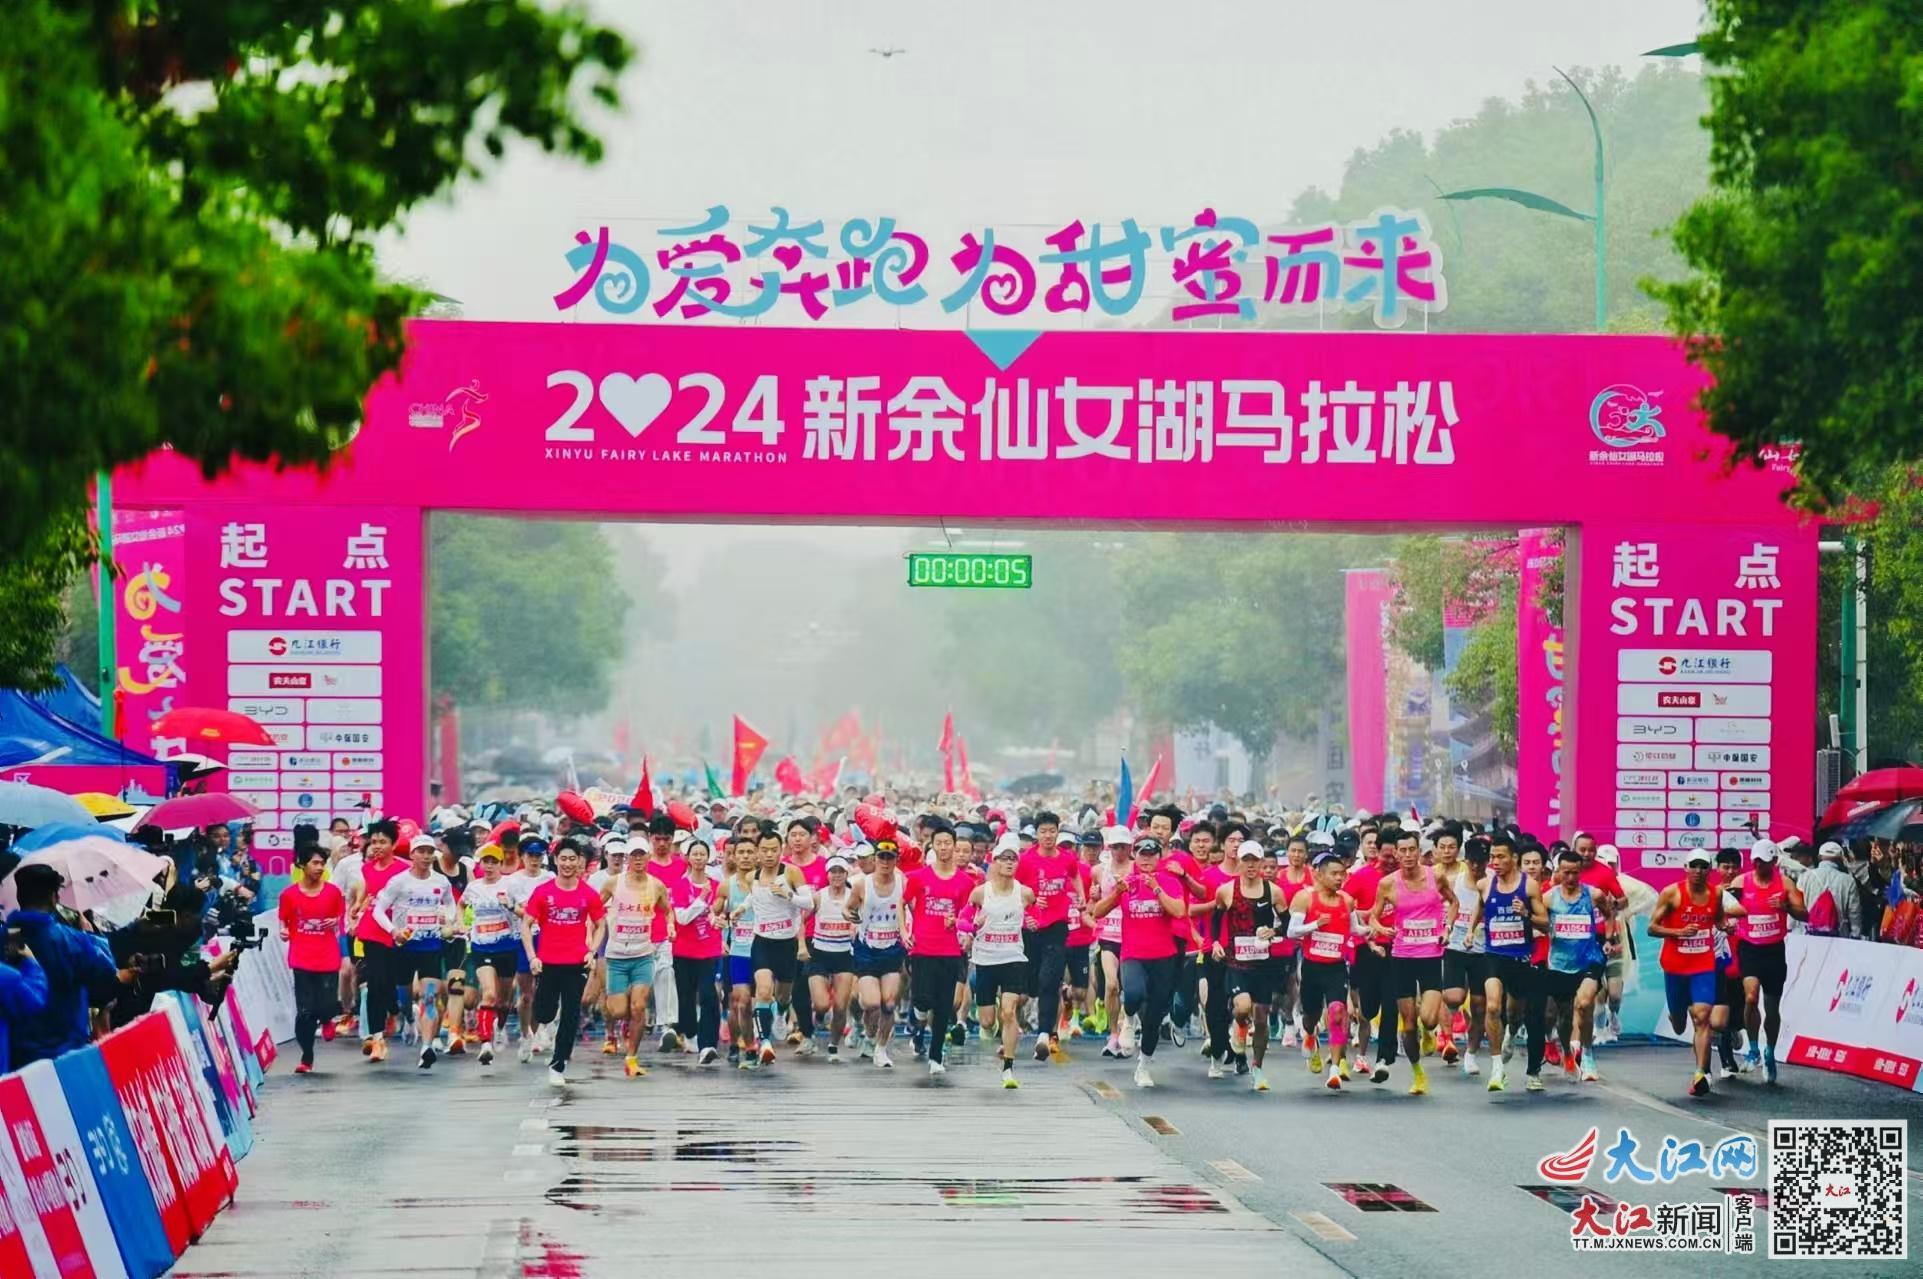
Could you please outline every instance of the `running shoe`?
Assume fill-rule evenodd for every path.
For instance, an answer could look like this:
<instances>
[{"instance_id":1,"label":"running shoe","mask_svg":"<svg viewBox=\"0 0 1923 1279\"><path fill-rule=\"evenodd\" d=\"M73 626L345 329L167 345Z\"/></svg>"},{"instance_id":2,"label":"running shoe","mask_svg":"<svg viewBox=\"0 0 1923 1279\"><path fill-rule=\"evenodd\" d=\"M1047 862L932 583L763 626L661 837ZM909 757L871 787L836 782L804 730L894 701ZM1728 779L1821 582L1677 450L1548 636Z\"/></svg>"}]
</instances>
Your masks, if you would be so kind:
<instances>
[{"instance_id":1,"label":"running shoe","mask_svg":"<svg viewBox=\"0 0 1923 1279\"><path fill-rule=\"evenodd\" d=\"M1751 1042L1741 1062L1741 1070L1745 1073L1750 1073L1759 1068L1761 1064L1760 1049L1758 1044Z\"/></svg>"},{"instance_id":2,"label":"running shoe","mask_svg":"<svg viewBox=\"0 0 1923 1279\"><path fill-rule=\"evenodd\" d=\"M641 1066L636 1055L628 1055L624 1062L624 1072L627 1078L639 1078L645 1076L647 1072L646 1068Z\"/></svg>"},{"instance_id":3,"label":"running shoe","mask_svg":"<svg viewBox=\"0 0 1923 1279\"><path fill-rule=\"evenodd\" d=\"M331 1042L335 1039L337 1032L337 1023L331 1020L323 1022L320 1027L320 1032L323 1042Z\"/></svg>"},{"instance_id":4,"label":"running shoe","mask_svg":"<svg viewBox=\"0 0 1923 1279\"><path fill-rule=\"evenodd\" d=\"M301 1061L295 1067L293 1073L303 1075L311 1073L313 1068L311 1062L305 1061Z\"/></svg>"},{"instance_id":5,"label":"running shoe","mask_svg":"<svg viewBox=\"0 0 1923 1279\"><path fill-rule=\"evenodd\" d=\"M802 1033L798 1028L789 1030L786 1040L789 1046L798 1046L802 1044L804 1040Z\"/></svg>"},{"instance_id":6,"label":"running shoe","mask_svg":"<svg viewBox=\"0 0 1923 1279\"><path fill-rule=\"evenodd\" d=\"M764 1042L761 1046L758 1055L760 1064L765 1066L774 1064L776 1060L776 1052L772 1045Z\"/></svg>"},{"instance_id":7,"label":"running shoe","mask_svg":"<svg viewBox=\"0 0 1923 1279\"><path fill-rule=\"evenodd\" d=\"M1246 1055L1237 1055L1235 1058L1235 1072L1238 1077L1249 1073L1251 1068Z\"/></svg>"},{"instance_id":8,"label":"running shoe","mask_svg":"<svg viewBox=\"0 0 1923 1279\"><path fill-rule=\"evenodd\" d=\"M450 1056L465 1055L465 1039L459 1034L453 1034L448 1037L448 1042L445 1052Z\"/></svg>"},{"instance_id":9,"label":"running shoe","mask_svg":"<svg viewBox=\"0 0 1923 1279\"><path fill-rule=\"evenodd\" d=\"M1320 1075L1323 1068L1323 1059L1318 1045L1311 1048L1308 1063L1309 1074Z\"/></svg>"},{"instance_id":10,"label":"running shoe","mask_svg":"<svg viewBox=\"0 0 1923 1279\"><path fill-rule=\"evenodd\" d=\"M1485 1089L1490 1092L1500 1092L1506 1089L1506 1078L1499 1061L1492 1068L1489 1080Z\"/></svg>"},{"instance_id":11,"label":"running shoe","mask_svg":"<svg viewBox=\"0 0 1923 1279\"><path fill-rule=\"evenodd\" d=\"M1464 1053L1462 1060L1462 1065L1465 1076L1470 1077L1477 1077L1481 1072L1476 1053Z\"/></svg>"},{"instance_id":12,"label":"running shoe","mask_svg":"<svg viewBox=\"0 0 1923 1279\"><path fill-rule=\"evenodd\" d=\"M1046 1062L1050 1056L1050 1037L1044 1033L1036 1036L1034 1055L1037 1061Z\"/></svg>"},{"instance_id":13,"label":"running shoe","mask_svg":"<svg viewBox=\"0 0 1923 1279\"><path fill-rule=\"evenodd\" d=\"M371 1057L375 1040L371 1038L366 1038L361 1041L361 1054L365 1057Z\"/></svg>"},{"instance_id":14,"label":"running shoe","mask_svg":"<svg viewBox=\"0 0 1923 1279\"><path fill-rule=\"evenodd\" d=\"M534 1047L528 1036L522 1035L517 1051L517 1057L520 1063L525 1064L532 1062Z\"/></svg>"},{"instance_id":15,"label":"running shoe","mask_svg":"<svg viewBox=\"0 0 1923 1279\"><path fill-rule=\"evenodd\" d=\"M1560 1041L1552 1039L1546 1044L1543 1057L1545 1064L1550 1065L1562 1065L1563 1056Z\"/></svg>"},{"instance_id":16,"label":"running shoe","mask_svg":"<svg viewBox=\"0 0 1923 1279\"><path fill-rule=\"evenodd\" d=\"M484 1042L477 1055L477 1062L483 1066L491 1065L494 1057L493 1046L491 1042Z\"/></svg>"},{"instance_id":17,"label":"running shoe","mask_svg":"<svg viewBox=\"0 0 1923 1279\"><path fill-rule=\"evenodd\" d=\"M1526 1090L1530 1092L1541 1092L1545 1090L1545 1086L1539 1074L1531 1074L1527 1076Z\"/></svg>"},{"instance_id":18,"label":"running shoe","mask_svg":"<svg viewBox=\"0 0 1923 1279\"><path fill-rule=\"evenodd\" d=\"M606 1040L602 1044L601 1049L602 1055L615 1055L619 1052L619 1048L613 1040Z\"/></svg>"},{"instance_id":19,"label":"running shoe","mask_svg":"<svg viewBox=\"0 0 1923 1279\"><path fill-rule=\"evenodd\" d=\"M1255 1068L1250 1071L1252 1077L1252 1090L1256 1092L1269 1092L1270 1088L1266 1075L1260 1068Z\"/></svg>"},{"instance_id":20,"label":"running shoe","mask_svg":"<svg viewBox=\"0 0 1923 1279\"><path fill-rule=\"evenodd\" d=\"M937 1077L945 1075L946 1068L943 1062L930 1058L928 1062L928 1072L931 1077Z\"/></svg>"},{"instance_id":21,"label":"running shoe","mask_svg":"<svg viewBox=\"0 0 1923 1279\"><path fill-rule=\"evenodd\" d=\"M874 1063L877 1068L886 1069L893 1068L893 1063L885 1045L877 1045L874 1051Z\"/></svg>"},{"instance_id":22,"label":"running shoe","mask_svg":"<svg viewBox=\"0 0 1923 1279\"><path fill-rule=\"evenodd\" d=\"M1699 1071L1694 1074L1689 1090L1691 1096L1699 1098L1708 1096L1711 1090L1709 1080L1705 1073Z\"/></svg>"},{"instance_id":23,"label":"running shoe","mask_svg":"<svg viewBox=\"0 0 1923 1279\"><path fill-rule=\"evenodd\" d=\"M1735 1079L1738 1075L1738 1071L1733 1065L1725 1064L1720 1069L1720 1077L1725 1081Z\"/></svg>"},{"instance_id":24,"label":"running shoe","mask_svg":"<svg viewBox=\"0 0 1923 1279\"><path fill-rule=\"evenodd\" d=\"M1297 1026L1292 1023L1284 1028L1280 1041L1282 1048L1293 1048L1299 1046L1301 1042L1301 1036Z\"/></svg>"},{"instance_id":25,"label":"running shoe","mask_svg":"<svg viewBox=\"0 0 1923 1279\"><path fill-rule=\"evenodd\" d=\"M709 1066L715 1064L718 1059L718 1051L712 1047L700 1049L697 1061L697 1066Z\"/></svg>"},{"instance_id":26,"label":"running shoe","mask_svg":"<svg viewBox=\"0 0 1923 1279\"><path fill-rule=\"evenodd\" d=\"M1224 1074L1221 1064L1217 1059L1212 1057L1208 1060L1207 1071L1207 1078L1211 1080L1220 1080Z\"/></svg>"},{"instance_id":27,"label":"running shoe","mask_svg":"<svg viewBox=\"0 0 1923 1279\"><path fill-rule=\"evenodd\" d=\"M966 1041L967 1030L965 1026L958 1024L950 1028L948 1039L951 1046L959 1047L964 1045Z\"/></svg>"},{"instance_id":28,"label":"running shoe","mask_svg":"<svg viewBox=\"0 0 1923 1279\"><path fill-rule=\"evenodd\" d=\"M817 1050L814 1040L805 1038L796 1048L794 1055L798 1057L813 1056Z\"/></svg>"},{"instance_id":29,"label":"running shoe","mask_svg":"<svg viewBox=\"0 0 1923 1279\"><path fill-rule=\"evenodd\" d=\"M1148 1058L1144 1056L1137 1056L1133 1076L1135 1085L1139 1088L1146 1089L1155 1086L1149 1070Z\"/></svg>"},{"instance_id":30,"label":"running shoe","mask_svg":"<svg viewBox=\"0 0 1923 1279\"><path fill-rule=\"evenodd\" d=\"M1119 1034L1111 1033L1107 1038L1105 1045L1102 1051L1102 1056L1109 1058L1119 1058L1121 1054L1119 1044Z\"/></svg>"},{"instance_id":31,"label":"running shoe","mask_svg":"<svg viewBox=\"0 0 1923 1279\"><path fill-rule=\"evenodd\" d=\"M1234 1020L1231 1025L1230 1036L1230 1050L1239 1054L1248 1052L1250 1047L1250 1028L1248 1024L1240 1020Z\"/></svg>"},{"instance_id":32,"label":"running shoe","mask_svg":"<svg viewBox=\"0 0 1923 1279\"><path fill-rule=\"evenodd\" d=\"M739 1065L741 1058L741 1054L739 1046L731 1043L729 1049L727 1056L728 1063L731 1065Z\"/></svg>"},{"instance_id":33,"label":"running shoe","mask_svg":"<svg viewBox=\"0 0 1923 1279\"><path fill-rule=\"evenodd\" d=\"M1341 1091L1343 1080L1348 1078L1346 1071L1339 1068L1337 1064L1332 1064L1326 1082L1326 1087L1332 1091Z\"/></svg>"},{"instance_id":34,"label":"running shoe","mask_svg":"<svg viewBox=\"0 0 1923 1279\"><path fill-rule=\"evenodd\" d=\"M659 1052L670 1052L679 1051L682 1046L681 1036L676 1031L669 1029L664 1029L660 1037Z\"/></svg>"},{"instance_id":35,"label":"running shoe","mask_svg":"<svg viewBox=\"0 0 1923 1279\"><path fill-rule=\"evenodd\" d=\"M1136 1029L1135 1020L1125 1015L1121 1019L1118 1042L1118 1056L1127 1056L1134 1049L1136 1042Z\"/></svg>"},{"instance_id":36,"label":"running shoe","mask_svg":"<svg viewBox=\"0 0 1923 1279\"><path fill-rule=\"evenodd\" d=\"M378 1062L383 1062L387 1059L388 1053L386 1042L384 1038L375 1040L371 1059Z\"/></svg>"},{"instance_id":37,"label":"running shoe","mask_svg":"<svg viewBox=\"0 0 1923 1279\"><path fill-rule=\"evenodd\" d=\"M549 1086L558 1089L563 1089L568 1085L564 1067L558 1064L550 1065L547 1071Z\"/></svg>"},{"instance_id":38,"label":"running shoe","mask_svg":"<svg viewBox=\"0 0 1923 1279\"><path fill-rule=\"evenodd\" d=\"M1179 1026L1170 1021L1165 1021L1161 1033L1164 1042L1172 1042L1173 1046L1180 1048L1185 1046L1188 1038L1185 1027Z\"/></svg>"},{"instance_id":39,"label":"running shoe","mask_svg":"<svg viewBox=\"0 0 1923 1279\"><path fill-rule=\"evenodd\" d=\"M1437 1048L1437 1033L1435 1028L1426 1026L1421 1028L1420 1041L1422 1055L1435 1055Z\"/></svg>"},{"instance_id":40,"label":"running shoe","mask_svg":"<svg viewBox=\"0 0 1923 1279\"><path fill-rule=\"evenodd\" d=\"M1774 1050L1774 1045L1772 1044L1763 1052L1763 1063L1767 1083L1773 1085L1778 1082L1778 1065Z\"/></svg>"},{"instance_id":41,"label":"running shoe","mask_svg":"<svg viewBox=\"0 0 1923 1279\"><path fill-rule=\"evenodd\" d=\"M1371 1077L1372 1082L1379 1083L1387 1082L1390 1074L1388 1065L1378 1060L1375 1064Z\"/></svg>"},{"instance_id":42,"label":"running shoe","mask_svg":"<svg viewBox=\"0 0 1923 1279\"><path fill-rule=\"evenodd\" d=\"M1418 1061L1411 1065L1413 1082L1408 1090L1408 1095L1426 1095L1428 1091L1428 1082L1425 1069Z\"/></svg>"},{"instance_id":43,"label":"running shoe","mask_svg":"<svg viewBox=\"0 0 1923 1279\"><path fill-rule=\"evenodd\" d=\"M1338 1056L1333 1064L1333 1068L1338 1071L1342 1080L1347 1081L1351 1080L1351 1068L1346 1056Z\"/></svg>"},{"instance_id":44,"label":"running shoe","mask_svg":"<svg viewBox=\"0 0 1923 1279\"><path fill-rule=\"evenodd\" d=\"M1011 1066L1003 1069L1001 1076L1001 1087L1006 1090L1013 1090L1019 1087L1018 1082Z\"/></svg>"},{"instance_id":45,"label":"running shoe","mask_svg":"<svg viewBox=\"0 0 1923 1279\"><path fill-rule=\"evenodd\" d=\"M1599 1081L1599 1075L1592 1060L1585 1058L1581 1066L1580 1077L1581 1082L1591 1083Z\"/></svg>"},{"instance_id":46,"label":"running shoe","mask_svg":"<svg viewBox=\"0 0 1923 1279\"><path fill-rule=\"evenodd\" d=\"M432 1043L423 1045L420 1052L417 1064L417 1068L421 1070L431 1069L437 1059L437 1054Z\"/></svg>"},{"instance_id":47,"label":"running shoe","mask_svg":"<svg viewBox=\"0 0 1923 1279\"><path fill-rule=\"evenodd\" d=\"M1577 1079L1580 1063L1580 1052L1572 1051L1563 1056L1562 1064L1566 1078L1572 1080Z\"/></svg>"},{"instance_id":48,"label":"running shoe","mask_svg":"<svg viewBox=\"0 0 1923 1279\"><path fill-rule=\"evenodd\" d=\"M829 1065L841 1064L841 1059L838 1044L831 1043L828 1048L826 1054L826 1059Z\"/></svg>"},{"instance_id":49,"label":"running shoe","mask_svg":"<svg viewBox=\"0 0 1923 1279\"><path fill-rule=\"evenodd\" d=\"M1441 1055L1445 1064L1453 1066L1460 1059L1460 1052L1452 1039L1441 1041Z\"/></svg>"}]
</instances>

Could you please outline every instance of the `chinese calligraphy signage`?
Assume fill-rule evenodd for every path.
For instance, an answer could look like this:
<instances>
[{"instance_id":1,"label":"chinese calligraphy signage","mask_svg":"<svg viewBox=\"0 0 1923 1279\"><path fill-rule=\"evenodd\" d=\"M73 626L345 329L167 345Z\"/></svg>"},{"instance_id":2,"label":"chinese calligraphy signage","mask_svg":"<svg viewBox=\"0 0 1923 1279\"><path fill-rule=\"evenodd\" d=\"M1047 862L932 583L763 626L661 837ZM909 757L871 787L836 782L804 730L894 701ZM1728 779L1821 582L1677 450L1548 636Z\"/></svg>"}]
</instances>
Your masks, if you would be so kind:
<instances>
[{"instance_id":1,"label":"chinese calligraphy signage","mask_svg":"<svg viewBox=\"0 0 1923 1279\"><path fill-rule=\"evenodd\" d=\"M1166 306L1169 320L1255 323L1266 317L1325 308L1367 311L1378 328L1400 328L1413 313L1440 311L1448 305L1441 253L1422 212L1384 208L1359 221L1265 230L1246 218L1201 208L1187 224L1144 227L1133 217L1114 223L1071 221L1048 233L982 227L945 244L885 217L847 220L834 231L820 218L800 222L783 206L739 219L719 204L691 223L658 228L646 243L617 238L608 226L579 230L564 256L573 281L552 298L557 311L569 312L590 302L601 315L677 321L819 322L865 303L1051 326L1080 317L1153 316Z\"/></svg>"},{"instance_id":2,"label":"chinese calligraphy signage","mask_svg":"<svg viewBox=\"0 0 1923 1279\"><path fill-rule=\"evenodd\" d=\"M187 673L191 666L183 620L186 578L185 514L179 509L117 510L113 513L115 575L101 586L114 596L116 661L115 688L120 739L132 748L166 757L187 751L185 739L153 738L148 725L178 704L188 706Z\"/></svg>"},{"instance_id":3,"label":"chinese calligraphy signage","mask_svg":"<svg viewBox=\"0 0 1923 1279\"><path fill-rule=\"evenodd\" d=\"M1626 835L1625 870L1664 863L1684 845L1670 835L1759 819L1780 834L1808 826L1813 729L1814 538L1778 500L1787 478L1769 468L1727 468L1728 449L1691 408L1701 380L1672 343L1657 338L1139 330L1043 332L1004 362L957 330L683 325L430 323L413 325L405 368L370 394L363 430L325 473L246 467L210 485L177 456L157 454L116 481L121 506L185 509L193 572L183 625L198 704L251 705L287 744L233 770L232 788L274 798L279 821L372 797L389 812L417 815L425 803L421 529L430 509L617 519L1059 522L1272 526L1571 527L1563 662L1562 826ZM1657 461L1631 466L1601 460L1593 417ZM1670 685L1743 702L1684 709L1653 702ZM1383 504L1384 493L1447 494L1446 500ZM1664 751L1664 763L1617 760L1634 751Z\"/></svg>"}]
</instances>

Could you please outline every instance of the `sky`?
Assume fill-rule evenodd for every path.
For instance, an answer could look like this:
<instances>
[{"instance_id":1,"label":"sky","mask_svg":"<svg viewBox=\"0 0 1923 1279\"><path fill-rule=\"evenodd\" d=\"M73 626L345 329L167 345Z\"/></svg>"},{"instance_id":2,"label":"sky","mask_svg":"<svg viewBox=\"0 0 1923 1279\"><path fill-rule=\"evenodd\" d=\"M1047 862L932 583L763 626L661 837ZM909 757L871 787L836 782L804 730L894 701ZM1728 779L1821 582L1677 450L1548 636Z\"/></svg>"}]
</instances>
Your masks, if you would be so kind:
<instances>
[{"instance_id":1,"label":"sky","mask_svg":"<svg viewBox=\"0 0 1923 1279\"><path fill-rule=\"evenodd\" d=\"M381 246L384 269L458 300L467 319L552 320L550 296L572 278L561 256L576 229L629 220L674 222L722 202L741 215L784 203L802 220L888 215L931 228L1115 219L1184 220L1206 204L1274 223L1304 187L1337 185L1347 158L1397 127L1433 131L1566 66L1634 65L1640 51L1691 38L1701 10L1698 0L1389 0L1356 6L1283 0L976 0L813 0L792 4L735 0L594 0L596 17L626 33L640 54L623 81L623 109L594 118L608 154L594 169L517 148L488 176L419 211ZM741 535L720 526L661 526L648 535L674 563L677 586L694 575L686 564ZM892 550L901 534L824 529L792 536Z\"/></svg>"}]
</instances>

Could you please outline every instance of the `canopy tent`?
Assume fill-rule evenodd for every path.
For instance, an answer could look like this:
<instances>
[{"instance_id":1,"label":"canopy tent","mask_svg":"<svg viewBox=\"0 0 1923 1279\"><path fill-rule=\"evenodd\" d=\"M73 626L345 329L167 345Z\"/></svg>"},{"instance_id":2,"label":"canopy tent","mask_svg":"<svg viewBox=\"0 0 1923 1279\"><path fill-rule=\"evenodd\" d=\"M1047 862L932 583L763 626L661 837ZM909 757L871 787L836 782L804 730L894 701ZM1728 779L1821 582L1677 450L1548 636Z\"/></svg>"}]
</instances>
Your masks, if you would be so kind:
<instances>
[{"instance_id":1,"label":"canopy tent","mask_svg":"<svg viewBox=\"0 0 1923 1279\"><path fill-rule=\"evenodd\" d=\"M72 794L91 791L120 794L131 785L159 797L172 793L178 786L178 769L50 711L36 699L16 690L0 690L0 773L12 780L25 780Z\"/></svg>"},{"instance_id":2,"label":"canopy tent","mask_svg":"<svg viewBox=\"0 0 1923 1279\"><path fill-rule=\"evenodd\" d=\"M56 685L48 690L27 695L44 708L72 724L91 731L101 723L101 705L98 695L84 685L67 665L61 664L56 667Z\"/></svg>"}]
</instances>

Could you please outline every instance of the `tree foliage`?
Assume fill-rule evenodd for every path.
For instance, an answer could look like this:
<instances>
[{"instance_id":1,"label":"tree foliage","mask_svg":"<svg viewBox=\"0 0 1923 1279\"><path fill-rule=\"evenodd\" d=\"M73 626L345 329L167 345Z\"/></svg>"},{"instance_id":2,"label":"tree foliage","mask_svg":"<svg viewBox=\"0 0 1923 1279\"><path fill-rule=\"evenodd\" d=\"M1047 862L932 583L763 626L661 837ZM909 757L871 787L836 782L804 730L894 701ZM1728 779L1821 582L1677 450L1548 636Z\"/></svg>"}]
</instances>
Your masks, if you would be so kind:
<instances>
[{"instance_id":1,"label":"tree foliage","mask_svg":"<svg viewBox=\"0 0 1923 1279\"><path fill-rule=\"evenodd\" d=\"M1874 516L1845 530L1868 544L1871 571L1866 586L1868 621L1868 733L1873 767L1885 762L1923 759L1923 492L1914 466L1896 465L1885 468L1863 491L1873 501ZM1828 745L1827 716L1840 710L1841 678L1841 600L1855 588L1855 560L1850 555L1827 555L1821 559L1821 613L1818 625L1819 710L1826 724L1818 736Z\"/></svg>"},{"instance_id":2,"label":"tree foliage","mask_svg":"<svg viewBox=\"0 0 1923 1279\"><path fill-rule=\"evenodd\" d=\"M1496 739L1507 749L1514 749L1517 738L1517 580L1513 540L1412 535L1397 541L1389 573L1394 591L1388 622L1389 641L1427 671L1441 671L1445 664L1444 612L1453 604L1476 617L1446 683L1450 696L1463 704L1488 707Z\"/></svg>"},{"instance_id":3,"label":"tree foliage","mask_svg":"<svg viewBox=\"0 0 1923 1279\"><path fill-rule=\"evenodd\" d=\"M85 558L68 555L92 475L168 447L214 473L237 459L322 462L357 429L365 390L402 357L402 321L424 302L417 291L377 279L372 239L417 203L480 171L514 137L592 161L600 148L578 114L588 97L610 105L630 51L618 35L594 25L577 4L556 8L530 0L255 0L236 4L193 0L16 0L0 29L0 253L9 273L0 329L0 590L38 615L54 604ZM0 683L33 683L46 668L57 627L41 627L10 647Z\"/></svg>"},{"instance_id":4,"label":"tree foliage","mask_svg":"<svg viewBox=\"0 0 1923 1279\"><path fill-rule=\"evenodd\" d=\"M1683 282L1653 289L1712 381L1702 400L1712 426L1749 455L1785 441L1801 441L1800 476L1805 499L1834 502L1883 465L1923 456L1923 260L1915 252L1923 221L1923 5L1914 0L1710 0L1700 45L1709 68L1712 190L1681 218L1674 239L1694 273Z\"/></svg>"},{"instance_id":5,"label":"tree foliage","mask_svg":"<svg viewBox=\"0 0 1923 1279\"><path fill-rule=\"evenodd\" d=\"M565 715L599 710L607 703L611 676L624 651L623 624L633 601L619 578L652 576L655 586L649 598L651 623L659 628L667 620L660 609L659 562L637 574L635 559L624 556L620 566L605 533L597 525L443 515L434 517L430 530L431 691L466 707L531 708Z\"/></svg>"}]
</instances>

